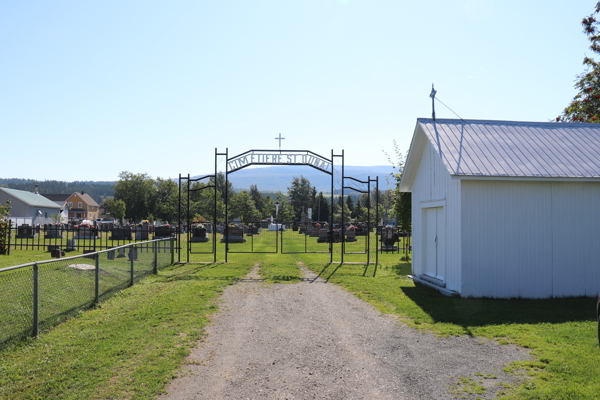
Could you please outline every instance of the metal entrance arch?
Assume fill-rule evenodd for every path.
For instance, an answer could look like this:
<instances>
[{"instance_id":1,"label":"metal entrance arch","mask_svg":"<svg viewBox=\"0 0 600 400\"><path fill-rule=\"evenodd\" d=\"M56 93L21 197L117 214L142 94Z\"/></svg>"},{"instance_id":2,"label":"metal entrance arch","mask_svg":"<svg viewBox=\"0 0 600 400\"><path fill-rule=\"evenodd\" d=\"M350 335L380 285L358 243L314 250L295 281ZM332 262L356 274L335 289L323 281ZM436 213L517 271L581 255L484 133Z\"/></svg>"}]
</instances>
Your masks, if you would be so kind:
<instances>
[{"instance_id":1,"label":"metal entrance arch","mask_svg":"<svg viewBox=\"0 0 600 400\"><path fill-rule=\"evenodd\" d=\"M228 178L230 174L252 165L293 165L308 166L316 169L331 176L332 193L333 195L334 177L333 159L334 155L332 150L330 159L308 150L250 150L229 158L228 147L225 153L218 153L216 150L216 155L226 156L225 185L227 189L228 183ZM235 240L244 244L246 239L239 239L239 228L235 228L236 236L230 235L230 229L235 229L230 227L228 203L228 190L225 190L225 223L223 239L225 246L225 263L228 259L228 253L279 253L280 233L282 228L280 222L275 219L273 223L266 227L261 226L260 229L267 229L267 232L275 232L274 239L274 249L266 250L254 250L253 245L255 235L251 235L252 246L249 250L247 245L242 246L240 250L230 249L229 245L234 243ZM330 255L330 263L333 259L333 243L329 242L328 251ZM329 223L330 237L333 235L333 224ZM331 201L332 210L334 199L332 194ZM274 224L274 230L271 229Z\"/></svg>"},{"instance_id":2,"label":"metal entrance arch","mask_svg":"<svg viewBox=\"0 0 600 400\"><path fill-rule=\"evenodd\" d=\"M330 159L308 150L250 150L229 158L228 148L224 153L219 153L215 147L215 174L197 178L183 177L179 176L179 233L184 225L181 210L181 188L183 179L187 184L187 207L185 223L187 240L186 245L187 263L191 254L213 254L213 262L216 262L216 247L218 234L223 236L220 242L224 244L224 261L228 262L228 253L279 253L281 233L279 226L281 221L271 221L274 226L274 239L269 247L255 245L255 238L260 235L261 228L269 230L264 221L253 221L252 226L230 226L229 215L229 174L253 165L295 165L312 167L331 176L331 212L324 242L327 243L327 251L284 251L284 244L281 240L281 253L329 253L329 263L333 263L334 242L340 242L341 263L344 263L344 254L357 254L346 251L345 238L346 230L343 205L341 209L340 228L334 233L335 218L333 214L335 197L334 177L339 176L341 184L341 195L344 200L344 189L349 189L364 193L364 191L345 185L345 178L367 185L368 211L367 244L364 251L358 253L367 255L366 263L371 265L371 232L372 228L370 220L371 198L371 183L376 182L376 220L378 220L378 178L364 181L344 176L344 151L336 156L332 150ZM210 188L214 189L213 223L205 223L205 227L209 225L211 230L204 233L205 239L211 234L212 239L195 241L195 237L203 237L192 224L190 205L190 193ZM218 158L225 156L225 186L222 191L224 199L224 222L219 226L217 218L217 197L220 184L218 169ZM197 188L190 187L193 182L198 182L205 179L212 179L213 183ZM341 158L341 172L336 174L334 162L335 158ZM178 249L182 250L181 235L178 235ZM379 255L376 247L376 264L379 264ZM181 251L178 251L178 261L181 262ZM337 236L342 240L333 240Z\"/></svg>"}]
</instances>

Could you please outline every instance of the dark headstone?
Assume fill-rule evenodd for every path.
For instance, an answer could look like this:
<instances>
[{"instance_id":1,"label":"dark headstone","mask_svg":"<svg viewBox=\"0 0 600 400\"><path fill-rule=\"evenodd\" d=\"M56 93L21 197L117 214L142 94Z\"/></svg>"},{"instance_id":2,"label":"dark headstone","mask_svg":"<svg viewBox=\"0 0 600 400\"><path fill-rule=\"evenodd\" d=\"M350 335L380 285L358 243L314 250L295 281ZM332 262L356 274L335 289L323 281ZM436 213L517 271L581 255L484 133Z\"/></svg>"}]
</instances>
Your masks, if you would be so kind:
<instances>
[{"instance_id":1,"label":"dark headstone","mask_svg":"<svg viewBox=\"0 0 600 400\"><path fill-rule=\"evenodd\" d=\"M24 239L31 238L35 238L34 230L33 227L27 224L24 224L17 227L17 233L16 238L26 238Z\"/></svg>"},{"instance_id":2,"label":"dark headstone","mask_svg":"<svg viewBox=\"0 0 600 400\"><path fill-rule=\"evenodd\" d=\"M170 226L157 226L159 227L155 227L154 233L154 237L155 239L172 237L172 230Z\"/></svg>"},{"instance_id":3,"label":"dark headstone","mask_svg":"<svg viewBox=\"0 0 600 400\"><path fill-rule=\"evenodd\" d=\"M45 225L44 228L44 238L47 239L62 238L62 228L61 226L53 225Z\"/></svg>"},{"instance_id":4,"label":"dark headstone","mask_svg":"<svg viewBox=\"0 0 600 400\"><path fill-rule=\"evenodd\" d=\"M244 232L242 228L234 227L230 227L229 226L227 236L228 234L228 238L227 242L230 243L244 243L245 241L244 237L243 236ZM225 238L221 238L221 243L225 243Z\"/></svg>"},{"instance_id":5,"label":"dark headstone","mask_svg":"<svg viewBox=\"0 0 600 400\"><path fill-rule=\"evenodd\" d=\"M54 258L62 258L60 257L64 256L64 252L59 249L55 249L51 251L51 257Z\"/></svg>"},{"instance_id":6,"label":"dark headstone","mask_svg":"<svg viewBox=\"0 0 600 400\"><path fill-rule=\"evenodd\" d=\"M127 226L125 227L117 227L113 228L111 233L111 237L109 237L109 240L118 241L131 240L132 236L131 233L131 228Z\"/></svg>"},{"instance_id":7,"label":"dark headstone","mask_svg":"<svg viewBox=\"0 0 600 400\"><path fill-rule=\"evenodd\" d=\"M198 226L192 229L192 237L190 238L190 242L208 242L207 232L207 228Z\"/></svg>"}]
</instances>

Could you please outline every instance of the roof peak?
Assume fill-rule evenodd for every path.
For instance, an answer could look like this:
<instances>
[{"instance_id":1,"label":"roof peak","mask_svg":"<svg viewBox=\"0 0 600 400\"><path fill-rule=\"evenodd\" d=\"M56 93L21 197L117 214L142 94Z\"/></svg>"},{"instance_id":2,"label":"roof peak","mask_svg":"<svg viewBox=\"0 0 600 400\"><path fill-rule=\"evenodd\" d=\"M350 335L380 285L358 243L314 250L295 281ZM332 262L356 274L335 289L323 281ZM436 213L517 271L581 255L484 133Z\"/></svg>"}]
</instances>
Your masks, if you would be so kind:
<instances>
[{"instance_id":1,"label":"roof peak","mask_svg":"<svg viewBox=\"0 0 600 400\"><path fill-rule=\"evenodd\" d=\"M558 128L567 126L570 127L593 127L600 128L600 124L592 123L574 123L546 121L547 122L533 121L522 121L500 120L489 120L467 119L437 118L434 120L431 118L417 118L417 122L422 123L466 124L489 125L508 125L531 126L538 126L542 125L548 127L554 127Z\"/></svg>"}]
</instances>

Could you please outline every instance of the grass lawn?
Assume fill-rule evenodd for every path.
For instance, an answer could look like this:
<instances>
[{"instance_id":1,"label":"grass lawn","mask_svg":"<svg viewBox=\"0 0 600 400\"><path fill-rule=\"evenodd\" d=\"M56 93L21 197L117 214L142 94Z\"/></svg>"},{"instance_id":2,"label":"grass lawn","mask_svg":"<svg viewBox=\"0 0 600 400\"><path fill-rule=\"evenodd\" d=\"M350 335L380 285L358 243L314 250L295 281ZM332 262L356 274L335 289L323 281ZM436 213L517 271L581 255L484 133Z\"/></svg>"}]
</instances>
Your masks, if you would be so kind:
<instances>
[{"instance_id":1,"label":"grass lawn","mask_svg":"<svg viewBox=\"0 0 600 400\"><path fill-rule=\"evenodd\" d=\"M374 267L356 264L328 264L329 254L229 254L228 264L217 263L177 265L166 268L113 296L98 307L81 313L34 339L14 343L0 351L0 399L106 399L153 399L161 392L196 341L202 338L202 330L210 315L217 311L219 294L225 287L241 278L257 263L261 263L261 275L270 282L296 282L302 277L296 264L299 260L324 278L345 288L384 312L395 314L410 326L431 331L443 336L464 334L492 338L530 348L535 360L511 364L507 369L526 378L519 387L506 389L506 399L596 399L600 390L600 350L596 346L595 299L536 300L494 300L447 298L427 288L415 285L406 276L410 271L410 264L399 262L400 254L381 254L381 265L374 276ZM484 377L475 375L468 377L457 377L458 397L477 398L468 392ZM238 246L263 246L265 251L275 250L273 238L259 243L258 236L253 243ZM305 247L301 240L289 238L283 251L292 251L292 243L299 252ZM211 262L211 254L191 254L191 261ZM347 254L344 261L361 262L365 260L365 254ZM218 261L223 259L223 244L218 243ZM7 257L0 256L0 264L7 258L27 257L18 253ZM340 258L337 245L334 261ZM360 250L364 242L353 246Z\"/></svg>"}]
</instances>

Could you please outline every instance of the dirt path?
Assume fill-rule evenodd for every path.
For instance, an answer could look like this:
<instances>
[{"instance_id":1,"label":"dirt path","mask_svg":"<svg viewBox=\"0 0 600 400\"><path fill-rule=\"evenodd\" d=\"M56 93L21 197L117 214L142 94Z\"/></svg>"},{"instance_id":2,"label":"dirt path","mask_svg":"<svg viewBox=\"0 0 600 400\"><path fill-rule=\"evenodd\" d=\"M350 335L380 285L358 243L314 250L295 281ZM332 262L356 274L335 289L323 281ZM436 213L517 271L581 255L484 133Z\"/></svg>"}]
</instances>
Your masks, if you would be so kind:
<instances>
[{"instance_id":1,"label":"dirt path","mask_svg":"<svg viewBox=\"0 0 600 400\"><path fill-rule=\"evenodd\" d=\"M485 393L477 395L482 398L494 398L500 382L509 382L512 378L503 373L503 366L514 360L530 358L526 352L515 347L467 337L439 338L396 323L394 318L383 315L349 293L316 277L314 273L305 269L305 279L302 283L266 285L261 282L259 271L256 266L243 281L226 289L220 311L207 331L208 336L191 354L178 378L174 379L161 399L438 399L453 399L452 388L460 377L474 378L486 387ZM476 378L475 373L481 373L493 379Z\"/></svg>"}]
</instances>

